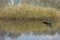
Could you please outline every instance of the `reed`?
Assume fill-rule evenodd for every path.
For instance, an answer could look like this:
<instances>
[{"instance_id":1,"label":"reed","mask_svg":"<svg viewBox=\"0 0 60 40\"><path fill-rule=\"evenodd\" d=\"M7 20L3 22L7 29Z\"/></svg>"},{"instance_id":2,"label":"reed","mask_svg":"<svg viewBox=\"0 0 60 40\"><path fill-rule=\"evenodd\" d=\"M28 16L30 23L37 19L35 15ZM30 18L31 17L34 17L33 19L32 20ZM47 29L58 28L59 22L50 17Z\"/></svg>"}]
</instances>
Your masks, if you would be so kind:
<instances>
[{"instance_id":1,"label":"reed","mask_svg":"<svg viewBox=\"0 0 60 40\"><path fill-rule=\"evenodd\" d=\"M47 30L55 30L55 29L59 28L60 24L59 17L60 19L60 10L54 8L48 7L49 8L45 7L40 7L38 6L34 7L36 6L26 5L20 5L16 6L11 6L13 7L8 6L0 8L0 29L6 30L7 31L11 31L24 32L38 31L42 31L40 32ZM52 28L51 28L45 24L43 23L42 22L46 19L49 18L57 21L52 22Z\"/></svg>"}]
</instances>

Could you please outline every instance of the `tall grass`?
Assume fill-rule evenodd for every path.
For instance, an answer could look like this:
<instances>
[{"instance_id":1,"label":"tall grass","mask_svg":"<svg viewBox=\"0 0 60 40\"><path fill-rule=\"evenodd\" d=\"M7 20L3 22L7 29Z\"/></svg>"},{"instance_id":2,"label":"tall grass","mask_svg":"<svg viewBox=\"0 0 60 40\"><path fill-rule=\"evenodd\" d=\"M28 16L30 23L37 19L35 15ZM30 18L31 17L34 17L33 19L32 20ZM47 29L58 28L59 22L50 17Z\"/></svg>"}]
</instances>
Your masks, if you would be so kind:
<instances>
[{"instance_id":1,"label":"tall grass","mask_svg":"<svg viewBox=\"0 0 60 40\"><path fill-rule=\"evenodd\" d=\"M0 29L2 29L8 31L12 31L23 32L36 31L42 31L40 32L47 30L54 30L58 28L60 24L60 21L56 20L60 18L60 14L59 10L54 8L48 7L49 8L45 7L40 7L36 6L38 7L27 5L21 5L19 6L14 6L10 7L8 6L0 8ZM52 28L51 28L43 23L41 22L44 21L46 19L49 18L57 21L52 22Z\"/></svg>"},{"instance_id":2,"label":"tall grass","mask_svg":"<svg viewBox=\"0 0 60 40\"><path fill-rule=\"evenodd\" d=\"M10 17L19 18L23 17L26 18L24 17L29 18L34 18L47 17L56 17L56 14L59 12L60 14L59 10L58 12L57 9L52 8L48 7L49 8L45 7L40 7L36 6L38 7L27 5L20 5L22 6L18 6L8 7L4 7L0 9L0 17Z\"/></svg>"}]
</instances>

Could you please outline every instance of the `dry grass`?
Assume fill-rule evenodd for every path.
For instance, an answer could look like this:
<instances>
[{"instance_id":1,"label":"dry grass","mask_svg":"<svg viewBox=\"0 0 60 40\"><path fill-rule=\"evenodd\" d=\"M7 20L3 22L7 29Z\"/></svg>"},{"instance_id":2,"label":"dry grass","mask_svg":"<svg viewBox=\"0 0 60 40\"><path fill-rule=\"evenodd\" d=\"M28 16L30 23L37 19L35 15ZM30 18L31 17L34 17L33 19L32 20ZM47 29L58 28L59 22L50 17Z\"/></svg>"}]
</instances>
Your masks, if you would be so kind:
<instances>
[{"instance_id":1,"label":"dry grass","mask_svg":"<svg viewBox=\"0 0 60 40\"><path fill-rule=\"evenodd\" d=\"M26 5L20 5L22 6L18 6L8 7L4 7L0 9L0 17L10 17L19 18L23 17L23 18L27 17L25 18L34 18L47 17L56 17L56 15L59 11L60 14L59 10L58 12L57 9L52 8L48 7L50 8L43 7L40 7L36 6L38 7Z\"/></svg>"},{"instance_id":2,"label":"dry grass","mask_svg":"<svg viewBox=\"0 0 60 40\"><path fill-rule=\"evenodd\" d=\"M27 5L22 5L20 6L16 6L8 7L10 6L0 8L0 29L2 29L8 31L12 31L23 32L36 31L42 31L40 32L47 30L53 30L57 29L60 25L60 20L59 22L60 14L60 13L58 9L47 7L49 8L45 7L40 7L36 6L38 7ZM43 23L41 22L44 21L46 19L49 18L51 18L57 21L52 22L52 28L51 28Z\"/></svg>"}]
</instances>

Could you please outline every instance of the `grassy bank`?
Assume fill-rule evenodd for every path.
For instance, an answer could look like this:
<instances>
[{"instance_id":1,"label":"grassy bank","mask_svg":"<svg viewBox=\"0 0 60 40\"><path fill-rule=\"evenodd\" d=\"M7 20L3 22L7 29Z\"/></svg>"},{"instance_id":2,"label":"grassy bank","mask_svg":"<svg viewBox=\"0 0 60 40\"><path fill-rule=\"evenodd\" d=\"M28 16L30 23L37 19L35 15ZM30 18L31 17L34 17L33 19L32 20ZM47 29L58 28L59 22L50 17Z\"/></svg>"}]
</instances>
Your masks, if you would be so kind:
<instances>
[{"instance_id":1,"label":"grassy bank","mask_svg":"<svg viewBox=\"0 0 60 40\"><path fill-rule=\"evenodd\" d=\"M49 8L45 7L40 7L36 6L38 7L27 5L22 5L20 6L16 6L8 7L10 6L0 8L0 29L2 29L8 31L12 31L23 32L36 31L42 31L40 32L47 30L54 30L58 28L59 28L60 24L59 17L60 17L60 13L58 9L47 7ZM42 22L46 19L48 18L53 19L55 21L53 22L52 23L52 28L43 23Z\"/></svg>"},{"instance_id":2,"label":"grassy bank","mask_svg":"<svg viewBox=\"0 0 60 40\"><path fill-rule=\"evenodd\" d=\"M48 7L49 8L45 7L40 7L36 6L38 7L27 5L22 5L20 6L16 6L10 7L6 6L8 7L2 7L0 10L0 17L6 17L4 18L8 17L19 18L19 19L22 18L35 18L48 17L56 18L56 14L60 15L60 14L57 13L60 13L57 9L52 8Z\"/></svg>"}]
</instances>

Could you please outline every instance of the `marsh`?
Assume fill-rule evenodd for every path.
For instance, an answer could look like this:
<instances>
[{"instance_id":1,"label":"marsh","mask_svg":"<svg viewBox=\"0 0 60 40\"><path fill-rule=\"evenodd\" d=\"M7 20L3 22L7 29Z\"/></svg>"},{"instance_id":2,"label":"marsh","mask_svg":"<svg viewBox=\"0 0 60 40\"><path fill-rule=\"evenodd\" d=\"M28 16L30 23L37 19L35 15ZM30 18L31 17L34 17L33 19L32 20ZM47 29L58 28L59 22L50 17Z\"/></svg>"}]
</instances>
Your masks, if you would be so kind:
<instances>
[{"instance_id":1,"label":"marsh","mask_svg":"<svg viewBox=\"0 0 60 40\"><path fill-rule=\"evenodd\" d=\"M25 0L27 1L21 0L1 0L0 3L1 7L0 5L0 40L59 40L60 38L60 9L57 8L60 8L60 6L58 6L60 2L60 1L56 0L58 1L54 0L53 1L51 0L52 1L49 0L48 1L46 0L47 1L41 0L43 1L39 0L35 1L37 0L33 1L35 0Z\"/></svg>"}]
</instances>

